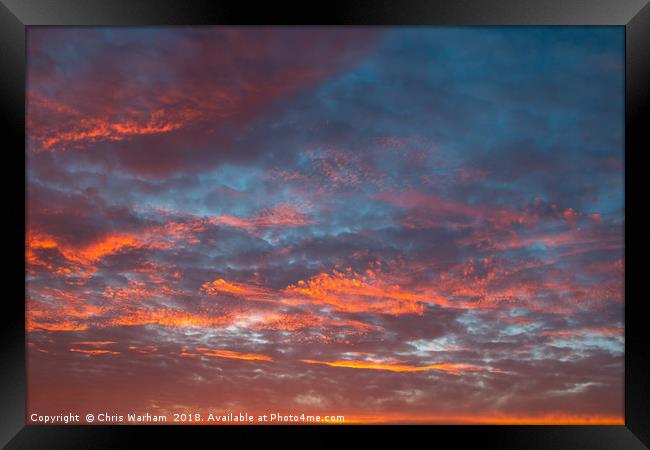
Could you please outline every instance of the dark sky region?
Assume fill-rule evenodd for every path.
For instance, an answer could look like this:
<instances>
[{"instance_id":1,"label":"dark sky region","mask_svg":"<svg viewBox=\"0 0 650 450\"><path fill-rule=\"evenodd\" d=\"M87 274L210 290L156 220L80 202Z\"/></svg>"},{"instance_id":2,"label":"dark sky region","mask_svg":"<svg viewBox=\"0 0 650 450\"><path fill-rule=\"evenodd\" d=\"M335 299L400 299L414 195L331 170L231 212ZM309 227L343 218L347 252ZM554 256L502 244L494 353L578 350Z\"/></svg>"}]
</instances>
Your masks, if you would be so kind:
<instances>
[{"instance_id":1,"label":"dark sky region","mask_svg":"<svg viewBox=\"0 0 650 450\"><path fill-rule=\"evenodd\" d=\"M28 31L27 247L28 413L226 412L342 414L349 421L383 423L623 423L623 250L624 201L623 180L623 27L400 28L221 28L33 28Z\"/></svg>"}]
</instances>

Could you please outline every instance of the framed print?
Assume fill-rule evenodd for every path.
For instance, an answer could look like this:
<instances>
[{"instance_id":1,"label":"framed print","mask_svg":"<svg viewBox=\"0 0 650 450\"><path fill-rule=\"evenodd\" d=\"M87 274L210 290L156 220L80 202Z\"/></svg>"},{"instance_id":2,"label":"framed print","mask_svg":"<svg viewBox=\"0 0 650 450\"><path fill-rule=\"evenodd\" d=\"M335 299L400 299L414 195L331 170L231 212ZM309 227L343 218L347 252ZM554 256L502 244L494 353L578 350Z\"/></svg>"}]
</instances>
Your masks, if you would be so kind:
<instances>
[{"instance_id":1,"label":"framed print","mask_svg":"<svg viewBox=\"0 0 650 450\"><path fill-rule=\"evenodd\" d=\"M642 1L581 3L573 2L338 2L283 11L275 5L255 6L225 1L214 3L2 0L2 83L8 162L9 258L4 320L2 441L6 448L111 448L129 446L133 439L181 446L189 437L284 440L288 437L334 443L358 433L365 439L402 441L405 436L498 448L645 448L650 443L648 334L638 282L642 249L631 225L642 225L637 205L646 189L641 171L647 118L650 8Z\"/></svg>"}]
</instances>

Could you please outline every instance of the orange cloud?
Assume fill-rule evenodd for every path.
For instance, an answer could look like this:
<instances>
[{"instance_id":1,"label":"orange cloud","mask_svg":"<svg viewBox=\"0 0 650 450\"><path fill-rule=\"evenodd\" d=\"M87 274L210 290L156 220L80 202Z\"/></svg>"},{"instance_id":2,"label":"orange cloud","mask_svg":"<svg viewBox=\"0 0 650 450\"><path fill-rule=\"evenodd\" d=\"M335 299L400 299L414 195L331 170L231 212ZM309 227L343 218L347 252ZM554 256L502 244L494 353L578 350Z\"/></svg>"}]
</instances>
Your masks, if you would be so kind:
<instances>
[{"instance_id":1,"label":"orange cloud","mask_svg":"<svg viewBox=\"0 0 650 450\"><path fill-rule=\"evenodd\" d=\"M325 361L309 360L301 360L302 362L310 364L316 364L327 365L333 367L340 367L358 369L362 369L381 370L395 372L415 372L428 371L432 370L446 372L456 375L459 375L465 372L493 371L483 367L465 364L451 363L445 363L421 366L416 366L405 364L395 361L350 360Z\"/></svg>"},{"instance_id":2,"label":"orange cloud","mask_svg":"<svg viewBox=\"0 0 650 450\"><path fill-rule=\"evenodd\" d=\"M77 120L69 122L70 126L67 130L48 133L46 131L32 128L32 135L40 141L41 151L65 150L71 146L85 143L103 141L120 141L129 139L135 136L166 133L182 128L190 122L199 118L201 114L197 111L188 110L176 111L161 109L152 111L148 117L133 118L121 121L111 121L111 119L102 117L90 118L83 117L80 113L64 105L58 107L50 105L58 112L63 112L76 116ZM36 102L40 107L44 104ZM64 112L62 108L66 108Z\"/></svg>"},{"instance_id":3,"label":"orange cloud","mask_svg":"<svg viewBox=\"0 0 650 450\"><path fill-rule=\"evenodd\" d=\"M181 310L166 308L157 308L159 309L126 311L114 318L98 322L97 326L124 326L157 325L179 328L198 326L207 327L232 323L232 316L227 314L219 315L213 315L205 313L193 313Z\"/></svg>"},{"instance_id":4,"label":"orange cloud","mask_svg":"<svg viewBox=\"0 0 650 450\"><path fill-rule=\"evenodd\" d=\"M66 320L58 320L55 322L37 322L28 317L26 323L26 327L27 331L43 330L46 331L82 331L88 329L88 325L79 323L74 321Z\"/></svg>"},{"instance_id":5,"label":"orange cloud","mask_svg":"<svg viewBox=\"0 0 650 450\"><path fill-rule=\"evenodd\" d=\"M288 205L281 205L270 210L266 210L251 218L230 216L202 217L191 216L181 221L171 220L162 225L151 226L136 232L112 232L104 235L94 242L86 245L72 245L52 235L36 230L28 230L25 254L29 273L33 273L35 268L39 267L67 278L74 277L90 278L96 270L95 266L102 258L122 252L145 248L150 249L168 249L175 248L185 243L193 245L200 243L199 235L207 230L209 226L222 225L240 228L252 233L257 233L265 229L275 227L297 227L315 223L303 213ZM66 264L56 268L45 259L43 252L55 250L65 259Z\"/></svg>"},{"instance_id":6,"label":"orange cloud","mask_svg":"<svg viewBox=\"0 0 650 450\"><path fill-rule=\"evenodd\" d=\"M83 330L93 327L101 328L119 326L156 325L181 328L195 326L210 327L231 324L235 316L226 312L205 310L190 311L165 307L147 307L143 302L168 294L168 287L155 285L155 289L146 289L137 284L133 287L125 290L107 289L104 295L84 297L83 294L77 295L51 288L40 288L31 293L27 303L26 318L26 326L29 331L35 330L64 331ZM100 307L90 302L101 302Z\"/></svg>"},{"instance_id":7,"label":"orange cloud","mask_svg":"<svg viewBox=\"0 0 650 450\"><path fill-rule=\"evenodd\" d=\"M342 311L351 312L372 312L394 314L403 314L408 313L423 314L423 303L428 303L432 299L410 291L402 289L399 285L391 284L380 278L376 273L369 271L364 275L358 274L349 269L344 272L334 270L331 274L321 273L305 281L301 280L285 289L285 293L294 298L302 298L312 302L330 306Z\"/></svg>"},{"instance_id":8,"label":"orange cloud","mask_svg":"<svg viewBox=\"0 0 650 450\"><path fill-rule=\"evenodd\" d=\"M199 353L197 354L184 351L179 354L181 356L204 356L231 359L249 360L272 361L271 357L266 355L250 353L242 353L234 351L218 349L211 349L199 347L194 349Z\"/></svg>"},{"instance_id":9,"label":"orange cloud","mask_svg":"<svg viewBox=\"0 0 650 450\"><path fill-rule=\"evenodd\" d=\"M118 253L126 249L141 248L146 244L136 234L122 233L109 233L96 242L82 246L75 246L63 243L55 237L32 230L27 233L26 258L29 266L40 266L53 271L53 266L44 262L39 255L39 251L56 249L71 266L71 268L61 267L56 272L63 275L74 275L86 277L90 276L95 270L94 264L106 256Z\"/></svg>"},{"instance_id":10,"label":"orange cloud","mask_svg":"<svg viewBox=\"0 0 650 450\"><path fill-rule=\"evenodd\" d=\"M88 328L88 321L100 316L105 312L105 308L91 304L74 295L65 292L59 289L46 288L41 290L38 295L44 300L36 299L32 297L28 298L26 313L26 329L30 331L38 329L52 331L69 331L84 330Z\"/></svg>"},{"instance_id":11,"label":"orange cloud","mask_svg":"<svg viewBox=\"0 0 650 450\"><path fill-rule=\"evenodd\" d=\"M436 283L432 282L407 288L401 286L411 282L403 270L393 274L384 272L378 266L361 274L348 269L320 273L306 280L300 280L280 290L271 290L255 284L228 281L220 279L202 284L202 289L209 295L227 294L236 296L243 300L276 303L286 305L318 305L327 306L337 311L350 313L363 312L398 315L403 314L423 314L425 305L430 304L462 309L493 308L515 300L522 293L515 290L494 289L494 292L487 290L487 284L497 275L493 273L484 280L477 280L476 286L468 284L467 276L445 275ZM482 300L478 302L451 298L464 296L479 296Z\"/></svg>"},{"instance_id":12,"label":"orange cloud","mask_svg":"<svg viewBox=\"0 0 650 450\"><path fill-rule=\"evenodd\" d=\"M158 348L154 346L139 347L137 346L131 345L127 347L129 348L128 349L138 353L144 354L148 354L156 352Z\"/></svg>"},{"instance_id":13,"label":"orange cloud","mask_svg":"<svg viewBox=\"0 0 650 450\"><path fill-rule=\"evenodd\" d=\"M119 352L103 349L84 349L70 348L69 351L72 352L82 353L88 355L86 356L105 355L118 355L121 353Z\"/></svg>"},{"instance_id":14,"label":"orange cloud","mask_svg":"<svg viewBox=\"0 0 650 450\"><path fill-rule=\"evenodd\" d=\"M80 342L73 342L70 344L75 345L96 346L103 346L115 344L117 343L113 341L82 341Z\"/></svg>"},{"instance_id":15,"label":"orange cloud","mask_svg":"<svg viewBox=\"0 0 650 450\"><path fill-rule=\"evenodd\" d=\"M208 294L212 295L216 295L220 293L231 294L239 296L245 296L251 299L256 300L262 299L269 295L269 291L255 285L242 283L230 282L226 281L223 279L218 279L211 282L207 282L202 285L202 289Z\"/></svg>"},{"instance_id":16,"label":"orange cloud","mask_svg":"<svg viewBox=\"0 0 650 450\"><path fill-rule=\"evenodd\" d=\"M310 219L302 212L289 205L281 205L271 209L265 210L256 216L251 218L243 218L225 215L208 219L211 224L223 225L251 230L275 227L297 227L316 223Z\"/></svg>"},{"instance_id":17,"label":"orange cloud","mask_svg":"<svg viewBox=\"0 0 650 450\"><path fill-rule=\"evenodd\" d=\"M320 273L307 280L301 280L280 290L271 290L252 284L230 282L220 279L202 284L202 289L211 296L223 293L237 296L243 300L269 302L288 305L325 305L343 312L370 312L392 314L422 314L425 303L448 303L445 299L429 293L425 296L401 287L380 276L384 275L369 271L364 274L359 274L350 269L343 271L334 270L330 273Z\"/></svg>"}]
</instances>

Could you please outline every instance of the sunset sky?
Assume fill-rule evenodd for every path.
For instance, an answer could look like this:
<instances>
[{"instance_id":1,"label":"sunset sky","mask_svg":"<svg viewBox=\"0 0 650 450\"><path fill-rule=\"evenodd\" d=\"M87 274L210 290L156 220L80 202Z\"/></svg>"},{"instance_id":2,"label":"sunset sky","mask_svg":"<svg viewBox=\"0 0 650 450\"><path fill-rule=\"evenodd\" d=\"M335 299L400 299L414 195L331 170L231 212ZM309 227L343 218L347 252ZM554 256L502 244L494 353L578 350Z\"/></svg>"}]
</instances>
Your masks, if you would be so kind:
<instances>
[{"instance_id":1,"label":"sunset sky","mask_svg":"<svg viewBox=\"0 0 650 450\"><path fill-rule=\"evenodd\" d=\"M622 27L348 28L207 27L141 28L28 28L26 262L29 413L301 413L345 415L347 421L367 423L623 423L624 31Z\"/></svg>"}]
</instances>

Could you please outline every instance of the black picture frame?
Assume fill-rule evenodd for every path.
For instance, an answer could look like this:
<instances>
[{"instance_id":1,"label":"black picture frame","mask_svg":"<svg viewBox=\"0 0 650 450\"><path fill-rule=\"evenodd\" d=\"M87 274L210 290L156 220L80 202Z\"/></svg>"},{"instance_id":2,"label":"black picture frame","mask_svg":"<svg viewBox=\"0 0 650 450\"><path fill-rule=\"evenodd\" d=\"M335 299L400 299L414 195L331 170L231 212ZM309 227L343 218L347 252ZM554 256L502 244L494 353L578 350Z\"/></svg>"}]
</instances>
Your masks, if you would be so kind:
<instances>
[{"instance_id":1,"label":"black picture frame","mask_svg":"<svg viewBox=\"0 0 650 450\"><path fill-rule=\"evenodd\" d=\"M625 236L628 241L643 224L639 202L647 190L641 157L650 146L646 130L650 116L650 7L647 0L404 0L398 1L370 0L287 3L284 7L276 2L251 2L247 0L0 0L0 95L4 148L3 157L8 159L2 180L5 196L9 202L6 208L4 249L9 261L5 267L4 290L1 318L0 356L2 361L0 389L0 443L8 448L131 448L135 437L151 445L170 446L177 442L187 445L189 438L200 436L217 446L225 444L224 436L241 443L249 442L252 437L266 439L269 444L280 438L300 442L337 443L347 440L351 433L364 433L364 439L376 442L404 434L430 443L453 442L454 446L483 445L493 448L637 449L650 447L650 334L643 306L647 299L637 294L643 266L629 262L639 260L645 249L642 238L625 247L625 426L446 426L335 426L216 427L102 426L44 426L26 425L25 303L24 265L25 226L16 213L21 210L25 219L25 27L37 25L102 25L125 26L145 25L262 24L295 25L613 25L625 27L626 50L625 77Z\"/></svg>"}]
</instances>

